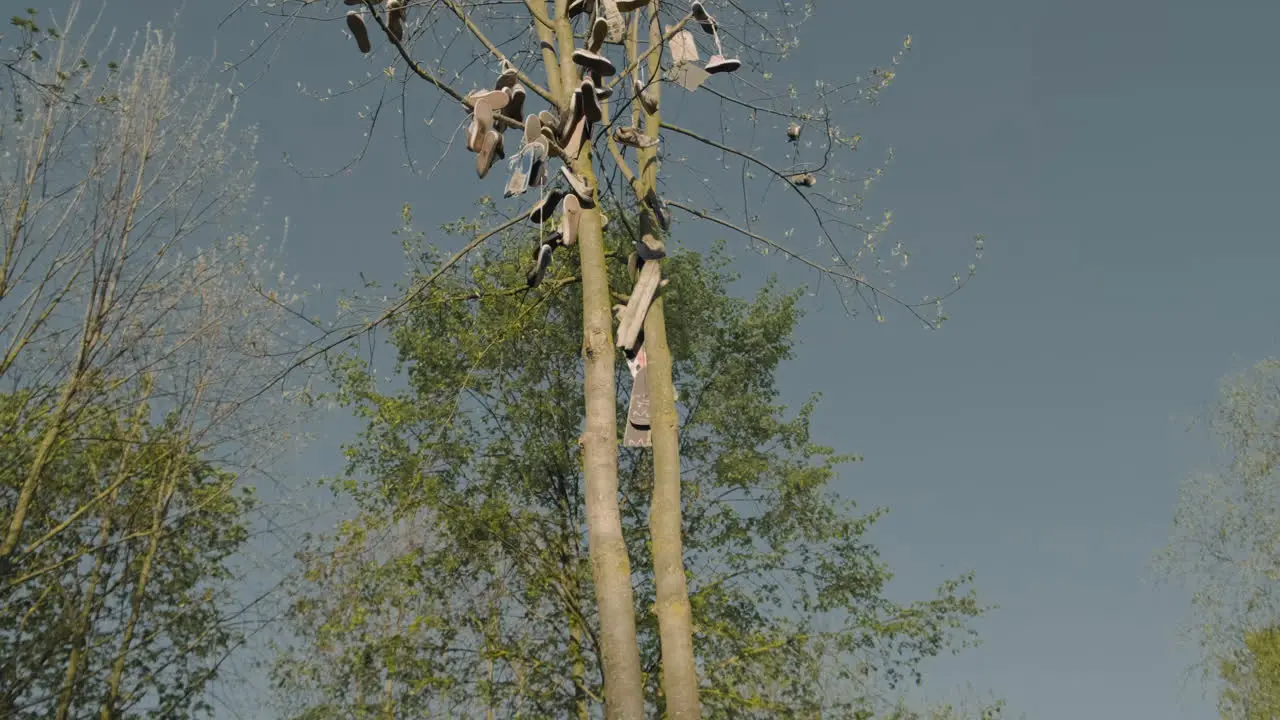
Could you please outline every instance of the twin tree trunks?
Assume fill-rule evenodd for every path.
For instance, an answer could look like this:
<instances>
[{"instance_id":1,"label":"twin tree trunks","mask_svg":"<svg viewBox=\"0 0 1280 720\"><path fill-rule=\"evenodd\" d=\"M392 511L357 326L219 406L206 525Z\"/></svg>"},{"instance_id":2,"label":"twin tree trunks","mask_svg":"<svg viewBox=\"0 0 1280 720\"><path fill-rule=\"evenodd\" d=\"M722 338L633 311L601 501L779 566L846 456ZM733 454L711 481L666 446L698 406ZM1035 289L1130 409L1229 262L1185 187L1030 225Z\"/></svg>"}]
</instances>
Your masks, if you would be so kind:
<instances>
[{"instance_id":1,"label":"twin tree trunks","mask_svg":"<svg viewBox=\"0 0 1280 720\"><path fill-rule=\"evenodd\" d=\"M530 287L540 283L555 249L578 245L583 294L583 353L585 368L585 429L582 436L588 537L599 613L607 718L641 720L645 706L630 567L618 505L618 434L616 409L614 321L605 252L603 202L623 209L625 198L601 198L593 164L592 126L607 123L605 137L636 198L638 235L629 263L634 286L618 311L617 348L623 349L632 371L633 387L624 441L629 446L652 447L654 476L650 523L662 661L661 685L668 717L684 720L701 716L692 638L692 621L683 561L678 420L661 290L661 262L667 253L659 234L670 229L669 211L657 194L661 60L668 45L679 50L674 61L682 85L693 91L708 75L738 70L739 60L725 57L714 19L698 1L676 25L664 27L659 20L660 0L556 0L550 13L544 0L525 0L541 43L546 90L515 68L454 0L443 1L489 51L502 69L493 89L476 91L460 100L471 112L465 147L476 155L476 175L485 179L497 160L506 156L505 130L521 131L520 149L514 153L504 195L511 198L538 187L540 198L526 216L542 230L528 277ZM345 0L364 9L349 11L346 22L362 53L373 48L362 15L369 12L399 49L404 36L405 4L390 0L383 15L375 8L382 0ZM700 69L694 37L683 26L692 20L714 39L716 54ZM629 79L632 100L612 116L608 108L615 84ZM523 116L530 87L552 107ZM609 57L606 44L621 45L626 55L622 73ZM639 172L628 169L619 144L634 149ZM578 46L573 25L580 18L585 19L584 45ZM558 159L563 165L558 174L547 173L547 164ZM630 105L630 125L620 122Z\"/></svg>"}]
</instances>

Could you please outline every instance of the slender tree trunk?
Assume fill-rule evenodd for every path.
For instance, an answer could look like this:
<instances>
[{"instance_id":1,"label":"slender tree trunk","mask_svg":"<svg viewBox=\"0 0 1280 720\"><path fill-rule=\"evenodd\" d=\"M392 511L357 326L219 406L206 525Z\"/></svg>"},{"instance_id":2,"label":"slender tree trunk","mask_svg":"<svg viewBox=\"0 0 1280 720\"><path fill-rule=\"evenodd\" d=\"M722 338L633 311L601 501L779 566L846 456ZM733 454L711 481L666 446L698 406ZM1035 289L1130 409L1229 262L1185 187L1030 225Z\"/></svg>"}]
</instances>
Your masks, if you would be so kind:
<instances>
[{"instance_id":1,"label":"slender tree trunk","mask_svg":"<svg viewBox=\"0 0 1280 720\"><path fill-rule=\"evenodd\" d=\"M160 484L153 512L147 547L131 597L130 614L123 631L121 641L108 682L107 695L104 699L100 714L101 720L113 720L117 717L124 671L132 640L143 611L143 603L162 535L163 526L174 491L178 474L184 470L185 457L174 457ZM174 453L183 453L184 447L175 447Z\"/></svg>"},{"instance_id":2,"label":"slender tree trunk","mask_svg":"<svg viewBox=\"0 0 1280 720\"><path fill-rule=\"evenodd\" d=\"M96 599L96 594L105 559L111 525L108 507L104 515L99 535L98 548L93 566L91 570L81 611L76 623L76 629L64 679L64 684L55 715L56 720L66 720L70 710L85 644ZM115 492L111 499L115 500Z\"/></svg>"},{"instance_id":3,"label":"slender tree trunk","mask_svg":"<svg viewBox=\"0 0 1280 720\"><path fill-rule=\"evenodd\" d=\"M569 618L570 628L570 654L572 661L571 675L574 688L574 695L575 717L579 720L589 720L589 711L585 685L586 679L585 664L582 646L583 632L580 622L572 615L570 610L566 609Z\"/></svg>"},{"instance_id":4,"label":"slender tree trunk","mask_svg":"<svg viewBox=\"0 0 1280 720\"><path fill-rule=\"evenodd\" d=\"M588 548L591 560L599 618L607 720L642 720L644 711L643 681L636 632L634 600L629 560L618 505L618 441L616 389L614 379L616 360L612 329L612 316L598 193L596 207L582 213L578 235L582 282L585 427L582 437ZM558 46L560 91L557 95L562 112L567 111L580 74L572 59L574 44L573 30L567 15L568 0L555 0L555 33ZM590 144L585 144L574 164L574 171L595 189L598 185L593 169ZM555 75L548 70L548 79L554 88Z\"/></svg>"},{"instance_id":5,"label":"slender tree trunk","mask_svg":"<svg viewBox=\"0 0 1280 720\"><path fill-rule=\"evenodd\" d=\"M119 490L127 477L134 445L139 439L139 429L150 407L151 377L143 376L143 394L124 438L125 443L115 475L110 482L111 490L103 509L97 552L88 582L85 596L65 674L64 685L55 716L57 720L65 720L69 715L82 660L93 613L97 601L96 594L106 557L112 524L110 514L116 503Z\"/></svg>"},{"instance_id":6,"label":"slender tree trunk","mask_svg":"<svg viewBox=\"0 0 1280 720\"><path fill-rule=\"evenodd\" d=\"M666 701L667 716L673 720L693 720L701 716L698 675L694 656L691 608L683 563L680 459L678 439L678 417L675 405L671 355L666 336L664 302L660 289L646 313L644 325L644 346L647 359L648 388L650 400L650 430L653 453L654 479L649 519L653 557L657 615L661 646L661 682ZM657 168L656 147L638 151L640 196L656 188ZM663 31L659 18L660 0L655 0L650 8L648 34L650 47L662 41ZM661 122L660 109L652 113L643 110L645 135L658 137ZM660 55L654 52L648 59L648 79L654 79L660 72ZM653 82L650 91L657 97L661 83Z\"/></svg>"},{"instance_id":7,"label":"slender tree trunk","mask_svg":"<svg viewBox=\"0 0 1280 720\"><path fill-rule=\"evenodd\" d=\"M629 559L623 534L618 501L618 433L612 317L599 206L582 214L578 236L581 267L584 322L585 406L586 417L583 446L588 544L596 590L605 681L606 715L610 720L642 720L644 708L642 676L636 632L634 600ZM589 147L580 154L575 170L595 187Z\"/></svg>"}]
</instances>

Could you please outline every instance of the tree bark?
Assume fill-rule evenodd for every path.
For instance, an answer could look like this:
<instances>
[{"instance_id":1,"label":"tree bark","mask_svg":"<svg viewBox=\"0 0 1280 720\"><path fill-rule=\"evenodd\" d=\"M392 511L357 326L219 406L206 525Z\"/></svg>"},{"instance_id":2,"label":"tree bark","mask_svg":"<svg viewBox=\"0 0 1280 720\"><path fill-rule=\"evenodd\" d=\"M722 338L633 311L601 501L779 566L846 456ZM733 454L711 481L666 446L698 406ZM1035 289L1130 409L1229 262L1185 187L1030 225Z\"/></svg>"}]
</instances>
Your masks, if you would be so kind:
<instances>
[{"instance_id":1,"label":"tree bark","mask_svg":"<svg viewBox=\"0 0 1280 720\"><path fill-rule=\"evenodd\" d=\"M661 684L666 700L667 716L673 720L693 720L701 716L698 678L693 645L692 615L683 560L682 537L681 478L678 437L678 417L676 409L671 355L666 335L663 297L660 290L645 315L644 330L650 404L650 429L653 455L654 479L649 518L653 558L657 616L661 646ZM656 188L657 168L656 147L638 151L640 196ZM650 8L648 34L650 47L662 41L663 31L659 20L660 0L655 0ZM661 121L660 106L654 113L643 110L645 135L657 138ZM648 79L652 80L660 71L660 54L655 52L648 59ZM660 83L653 82L651 92L659 98Z\"/></svg>"},{"instance_id":2,"label":"tree bark","mask_svg":"<svg viewBox=\"0 0 1280 720\"><path fill-rule=\"evenodd\" d=\"M599 617L605 681L606 716L611 720L642 720L644 708L643 686L636 630L634 600L629 559L622 529L618 500L618 439L615 370L616 361L612 333L612 317L599 205L582 213L578 235L582 283L584 335L583 352L585 371L585 429L582 436L588 539ZM596 187L589 146L585 147L575 163L578 174Z\"/></svg>"}]
</instances>

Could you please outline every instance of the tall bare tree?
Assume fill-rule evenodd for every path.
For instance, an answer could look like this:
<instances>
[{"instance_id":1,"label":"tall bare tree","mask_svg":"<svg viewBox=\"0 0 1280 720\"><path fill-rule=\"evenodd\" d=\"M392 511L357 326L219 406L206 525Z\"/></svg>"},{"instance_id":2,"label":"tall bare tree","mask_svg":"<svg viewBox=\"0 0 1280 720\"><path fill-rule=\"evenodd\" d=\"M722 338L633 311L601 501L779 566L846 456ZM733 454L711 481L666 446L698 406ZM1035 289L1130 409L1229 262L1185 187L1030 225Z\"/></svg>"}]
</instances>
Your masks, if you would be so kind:
<instances>
[{"instance_id":1,"label":"tall bare tree","mask_svg":"<svg viewBox=\"0 0 1280 720\"><path fill-rule=\"evenodd\" d=\"M4 452L0 473L0 713L6 717L118 717L131 709L151 707L168 714L193 712L203 706L202 692L248 617L234 602L228 562L245 548L253 504L242 479L283 450L294 428L293 395L257 396L255 391L284 365L296 298L264 252L231 227L251 228L254 132L236 127L234 102L196 66L179 63L170 37L150 27L124 44L96 37L96 22L84 26L74 3L64 17L45 19L34 12L14 19L3 60L4 86L0 96L0 371Z\"/></svg>"},{"instance_id":2,"label":"tall bare tree","mask_svg":"<svg viewBox=\"0 0 1280 720\"><path fill-rule=\"evenodd\" d=\"M618 520L618 443L653 445L655 501L649 523L659 590L655 611L662 629L664 692L671 717L696 718L700 705L681 537L678 419L666 333L660 264L673 233L672 211L742 237L753 249L776 252L812 271L836 292L849 313L868 308L880 319L883 304L895 302L932 327L942 322L942 299L962 286L974 266L946 292L914 303L901 299L880 272L888 270L881 248L891 215L876 223L865 219L862 193L883 175L883 164L856 171L860 136L841 128L840 110L855 102L873 102L894 79L897 64L910 45L909 37L887 67L825 83L814 77L811 91L772 83L772 65L795 49L798 27L815 14L814 4L774 0L685 2L669 0L469 0L308 2L297 0L260 6L279 21L270 31L273 41L306 22L345 27L352 50L377 59L386 72L368 75L343 94L364 89L379 96L366 116L377 125L390 95L397 95L407 116L411 83L426 83L433 103L451 100L453 117L436 112L429 125L459 128L466 139L433 138L437 149L464 146L476 155L476 173L484 180L504 150L508 130L524 133L513 149L505 195L523 198L529 187L542 188L536 203L520 199L510 209L513 222L526 218L545 228L535 252L529 283L536 284L553 252L576 252L582 285L585 424L581 439L585 468L587 524L602 629L609 717L639 718L643 707L641 670L635 634L630 565ZM622 434L615 416L615 347L624 351L633 370L632 409ZM809 229L780 238L766 236L758 227L766 207L770 213L797 212ZM633 247L606 247L602 230L606 209L627 228ZM629 293L609 288L606 262L628 263L635 272ZM705 200L677 196L663 162L690 187L712 189ZM483 233L440 269L446 270L492 233ZM384 321L407 306L403 299L364 327ZM903 266L911 255L899 242L889 252ZM407 132L404 141L411 169L420 166ZM545 171L557 158L569 172L561 176ZM616 339L610 305L621 299ZM249 57L269 57L258 44ZM555 206L562 204L558 227L554 223ZM816 237L816 247L795 239Z\"/></svg>"}]
</instances>

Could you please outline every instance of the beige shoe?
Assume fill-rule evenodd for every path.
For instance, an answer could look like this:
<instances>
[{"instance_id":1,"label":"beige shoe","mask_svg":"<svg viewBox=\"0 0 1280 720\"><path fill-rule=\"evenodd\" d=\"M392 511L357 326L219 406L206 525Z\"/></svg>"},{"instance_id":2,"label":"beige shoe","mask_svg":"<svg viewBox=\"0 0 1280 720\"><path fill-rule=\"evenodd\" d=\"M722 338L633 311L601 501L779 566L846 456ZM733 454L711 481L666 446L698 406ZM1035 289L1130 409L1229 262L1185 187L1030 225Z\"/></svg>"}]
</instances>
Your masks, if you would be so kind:
<instances>
[{"instance_id":1,"label":"beige shoe","mask_svg":"<svg viewBox=\"0 0 1280 720\"><path fill-rule=\"evenodd\" d=\"M669 45L673 66L677 66L687 63L697 63L700 59L697 47L692 33L687 30L682 30L671 38ZM674 26L666 26L665 33L670 33Z\"/></svg>"},{"instance_id":2,"label":"beige shoe","mask_svg":"<svg viewBox=\"0 0 1280 720\"><path fill-rule=\"evenodd\" d=\"M560 171L571 191L582 203L591 203L593 198L592 188L566 165L560 168ZM583 207L588 207L591 205L583 205Z\"/></svg>"},{"instance_id":3,"label":"beige shoe","mask_svg":"<svg viewBox=\"0 0 1280 720\"><path fill-rule=\"evenodd\" d=\"M659 144L658 139L647 136L643 131L635 127L616 127L613 134L614 139L618 142L624 145L639 149L644 149L653 147Z\"/></svg>"},{"instance_id":4,"label":"beige shoe","mask_svg":"<svg viewBox=\"0 0 1280 720\"><path fill-rule=\"evenodd\" d=\"M608 28L607 41L611 43L621 43L625 37L626 23L618 7L618 0L595 0L598 10L605 20Z\"/></svg>"},{"instance_id":5,"label":"beige shoe","mask_svg":"<svg viewBox=\"0 0 1280 720\"><path fill-rule=\"evenodd\" d=\"M479 152L481 141L489 131L494 129L494 116L497 111L504 109L510 101L510 97L506 91L499 90L483 91L474 92L468 95L467 99L472 106L472 122L468 130L467 143L467 149L474 152Z\"/></svg>"},{"instance_id":6,"label":"beige shoe","mask_svg":"<svg viewBox=\"0 0 1280 720\"><path fill-rule=\"evenodd\" d=\"M346 21L347 27L355 39L361 53L366 54L371 51L371 45L367 29L360 12L356 10L352 10L347 12Z\"/></svg>"},{"instance_id":7,"label":"beige shoe","mask_svg":"<svg viewBox=\"0 0 1280 720\"><path fill-rule=\"evenodd\" d=\"M477 155L476 170L479 178L483 179L495 163L497 159L505 155L503 148L503 136L500 132L490 129L481 140L481 145Z\"/></svg>"},{"instance_id":8,"label":"beige shoe","mask_svg":"<svg viewBox=\"0 0 1280 720\"><path fill-rule=\"evenodd\" d=\"M576 195L570 194L564 198L560 226L561 243L566 246L573 246L576 242L582 211L581 203Z\"/></svg>"},{"instance_id":9,"label":"beige shoe","mask_svg":"<svg viewBox=\"0 0 1280 720\"><path fill-rule=\"evenodd\" d=\"M398 43L403 41L404 35L404 24L406 16L405 0L387 0L388 24L388 31L393 40Z\"/></svg>"}]
</instances>

